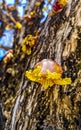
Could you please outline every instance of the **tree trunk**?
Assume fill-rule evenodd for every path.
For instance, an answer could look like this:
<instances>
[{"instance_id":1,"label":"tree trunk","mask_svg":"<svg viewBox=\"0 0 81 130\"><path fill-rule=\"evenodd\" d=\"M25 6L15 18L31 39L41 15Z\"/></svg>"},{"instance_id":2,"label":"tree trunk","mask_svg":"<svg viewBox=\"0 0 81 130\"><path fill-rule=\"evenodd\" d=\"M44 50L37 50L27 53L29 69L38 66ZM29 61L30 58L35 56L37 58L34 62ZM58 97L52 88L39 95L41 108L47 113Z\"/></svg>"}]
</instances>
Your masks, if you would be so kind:
<instances>
[{"instance_id":1,"label":"tree trunk","mask_svg":"<svg viewBox=\"0 0 81 130\"><path fill-rule=\"evenodd\" d=\"M35 19L34 23L32 27L24 22L23 24L23 28L21 32L17 31L17 35L14 41L14 58L13 58L11 63L8 63L6 67L3 68L5 68L2 83L1 94L4 107L4 114L6 117L5 126L5 130L81 130L81 78L81 51L80 53L81 45L81 28L81 0L69 0L68 4L63 11L52 17L48 17L44 25L41 25L41 29L39 30L39 25L36 26L37 22ZM62 65L64 71L63 73L63 77L69 77L73 80L71 85L61 86L55 85L45 90L44 89L40 84L29 81L25 76L25 71L31 69L33 69L34 65L39 61L48 58L54 60L61 65ZM35 31L36 30L41 31L40 32L36 46L32 49L32 54L29 56L23 54L20 44L25 34L32 32L32 35Z\"/></svg>"}]
</instances>

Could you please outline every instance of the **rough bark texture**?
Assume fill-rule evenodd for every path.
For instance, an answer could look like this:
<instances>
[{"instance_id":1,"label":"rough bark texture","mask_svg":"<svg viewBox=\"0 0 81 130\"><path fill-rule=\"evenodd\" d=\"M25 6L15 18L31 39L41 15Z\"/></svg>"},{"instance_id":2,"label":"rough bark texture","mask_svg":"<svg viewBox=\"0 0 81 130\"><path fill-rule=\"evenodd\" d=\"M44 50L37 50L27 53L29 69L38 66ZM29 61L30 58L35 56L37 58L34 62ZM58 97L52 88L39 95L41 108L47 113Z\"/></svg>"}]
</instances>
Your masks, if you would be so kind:
<instances>
[{"instance_id":1,"label":"rough bark texture","mask_svg":"<svg viewBox=\"0 0 81 130\"><path fill-rule=\"evenodd\" d=\"M14 48L14 58L11 63L7 64L5 68L3 78L1 92L2 100L4 108L4 115L6 116L5 123L5 130L81 130L81 50L81 14L81 0L69 0L69 4L68 5L62 12L51 18L48 18L47 20L41 29L39 37L36 46L33 48L32 53L30 56L25 55L22 53L20 44L22 40L23 36L30 32L34 33L34 32L38 26L36 26L37 18L34 22L33 27L27 25L27 28L24 21L23 26L22 32L17 32L17 35L14 42L15 43ZM56 85L46 90L43 89L41 85L32 82L26 79L25 75L25 71L33 68L36 63L41 60L46 58L49 58L54 60L58 62L58 63L62 65L64 70L63 77L71 77L72 81L72 84L67 86L58 86Z\"/></svg>"}]
</instances>

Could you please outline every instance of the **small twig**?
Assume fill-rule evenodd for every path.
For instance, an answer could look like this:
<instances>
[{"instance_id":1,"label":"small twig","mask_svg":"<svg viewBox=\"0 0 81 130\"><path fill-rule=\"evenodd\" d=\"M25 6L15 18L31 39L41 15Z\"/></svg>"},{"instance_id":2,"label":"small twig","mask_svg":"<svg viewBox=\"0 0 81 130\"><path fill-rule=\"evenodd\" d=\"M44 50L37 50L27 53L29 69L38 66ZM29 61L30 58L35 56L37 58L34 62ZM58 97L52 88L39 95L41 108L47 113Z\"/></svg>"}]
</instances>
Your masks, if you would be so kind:
<instances>
[{"instance_id":1,"label":"small twig","mask_svg":"<svg viewBox=\"0 0 81 130\"><path fill-rule=\"evenodd\" d=\"M10 49L11 49L11 48L3 46L4 45L0 45L0 49L1 48L7 51Z\"/></svg>"}]
</instances>

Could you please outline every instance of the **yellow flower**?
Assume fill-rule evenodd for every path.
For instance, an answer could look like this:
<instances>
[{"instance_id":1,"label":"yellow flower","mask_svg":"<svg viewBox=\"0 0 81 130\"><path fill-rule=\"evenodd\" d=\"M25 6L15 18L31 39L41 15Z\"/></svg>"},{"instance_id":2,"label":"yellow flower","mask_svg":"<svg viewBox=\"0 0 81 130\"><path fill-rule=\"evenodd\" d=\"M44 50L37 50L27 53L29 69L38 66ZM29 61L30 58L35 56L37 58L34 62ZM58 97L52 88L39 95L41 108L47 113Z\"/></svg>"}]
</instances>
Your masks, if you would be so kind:
<instances>
[{"instance_id":1,"label":"yellow flower","mask_svg":"<svg viewBox=\"0 0 81 130\"><path fill-rule=\"evenodd\" d=\"M31 48L35 45L37 37L38 36L35 37L29 34L30 35L27 35L24 39L22 43L22 50L25 54L30 55L31 53Z\"/></svg>"},{"instance_id":2,"label":"yellow flower","mask_svg":"<svg viewBox=\"0 0 81 130\"><path fill-rule=\"evenodd\" d=\"M32 81L40 83L42 86L43 84L43 86L46 90L50 85L50 87L56 84L58 85L62 85L71 84L71 79L69 78L63 78L62 80L61 76L63 74L59 72L61 71L55 72L55 69L52 73L51 71L53 68L48 69L50 68L44 63L47 62L47 64L50 63L49 66L51 65L53 65L53 61L51 59L51 61L48 59L46 59L38 63L34 69L35 70L32 70L26 71L26 77ZM43 67L47 67L48 68L41 68ZM42 62L42 64L38 64L41 63ZM54 61L55 65L56 65L56 64ZM54 66L50 66L52 67ZM45 69L45 71L43 70ZM58 67L58 64L57 65ZM59 67L60 69L60 66Z\"/></svg>"},{"instance_id":3,"label":"yellow flower","mask_svg":"<svg viewBox=\"0 0 81 130\"><path fill-rule=\"evenodd\" d=\"M22 27L21 23L17 22L16 23L15 27L19 29L23 28Z\"/></svg>"},{"instance_id":4,"label":"yellow flower","mask_svg":"<svg viewBox=\"0 0 81 130\"><path fill-rule=\"evenodd\" d=\"M36 12L34 11L32 11L28 14L32 17L35 17L36 16Z\"/></svg>"},{"instance_id":5,"label":"yellow flower","mask_svg":"<svg viewBox=\"0 0 81 130\"><path fill-rule=\"evenodd\" d=\"M9 29L16 28L21 29L22 27L21 23L17 22L15 22L15 25L9 24L6 26L6 30L11 30Z\"/></svg>"},{"instance_id":6,"label":"yellow flower","mask_svg":"<svg viewBox=\"0 0 81 130\"><path fill-rule=\"evenodd\" d=\"M31 49L28 45L27 49L25 45L23 45L22 50L25 54L26 51L27 55L30 55L31 53Z\"/></svg>"},{"instance_id":7,"label":"yellow flower","mask_svg":"<svg viewBox=\"0 0 81 130\"><path fill-rule=\"evenodd\" d=\"M28 35L26 38L26 44L30 46L31 47L33 47L35 43L35 40L33 36L32 35Z\"/></svg>"},{"instance_id":8,"label":"yellow flower","mask_svg":"<svg viewBox=\"0 0 81 130\"><path fill-rule=\"evenodd\" d=\"M59 85L62 85L71 84L71 79L69 78L65 78L63 79L61 78L55 81L55 83Z\"/></svg>"},{"instance_id":9,"label":"yellow flower","mask_svg":"<svg viewBox=\"0 0 81 130\"><path fill-rule=\"evenodd\" d=\"M58 0L58 1L62 6L66 6L68 2L68 0Z\"/></svg>"}]
</instances>

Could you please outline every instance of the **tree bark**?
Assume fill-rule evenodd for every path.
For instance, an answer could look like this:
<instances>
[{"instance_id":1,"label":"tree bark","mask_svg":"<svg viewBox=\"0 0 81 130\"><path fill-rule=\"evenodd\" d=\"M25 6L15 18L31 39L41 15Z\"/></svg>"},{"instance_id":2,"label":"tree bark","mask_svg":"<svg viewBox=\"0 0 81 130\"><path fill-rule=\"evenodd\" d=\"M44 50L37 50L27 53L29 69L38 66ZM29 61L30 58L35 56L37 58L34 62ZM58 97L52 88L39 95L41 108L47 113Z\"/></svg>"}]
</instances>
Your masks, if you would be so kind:
<instances>
[{"instance_id":1,"label":"tree bark","mask_svg":"<svg viewBox=\"0 0 81 130\"><path fill-rule=\"evenodd\" d=\"M3 68L5 68L2 83L1 94L4 107L4 115L6 116L5 129L6 130L81 130L81 75L81 51L80 53L81 45L81 10L81 0L69 0L68 4L63 11L52 17L48 17L44 25L41 25L41 29L39 30L39 26L37 23L37 18L31 28L28 24L26 28L26 22L23 22L23 27L21 32L17 31L15 35L16 37L14 41L14 58L13 58L11 63L8 63L6 67ZM55 85L45 90L43 88L40 84L29 81L25 76L25 74L26 70L33 69L34 65L39 61L43 59L47 59L48 58L54 60L61 65L62 65L64 71L63 73L63 77L69 77L73 80L71 85L61 86ZM20 45L24 35L28 33L32 32L32 34L36 31L35 30L40 31L38 39L36 46L32 49L32 53L30 56L24 55L22 51L21 50L21 45Z\"/></svg>"}]
</instances>

